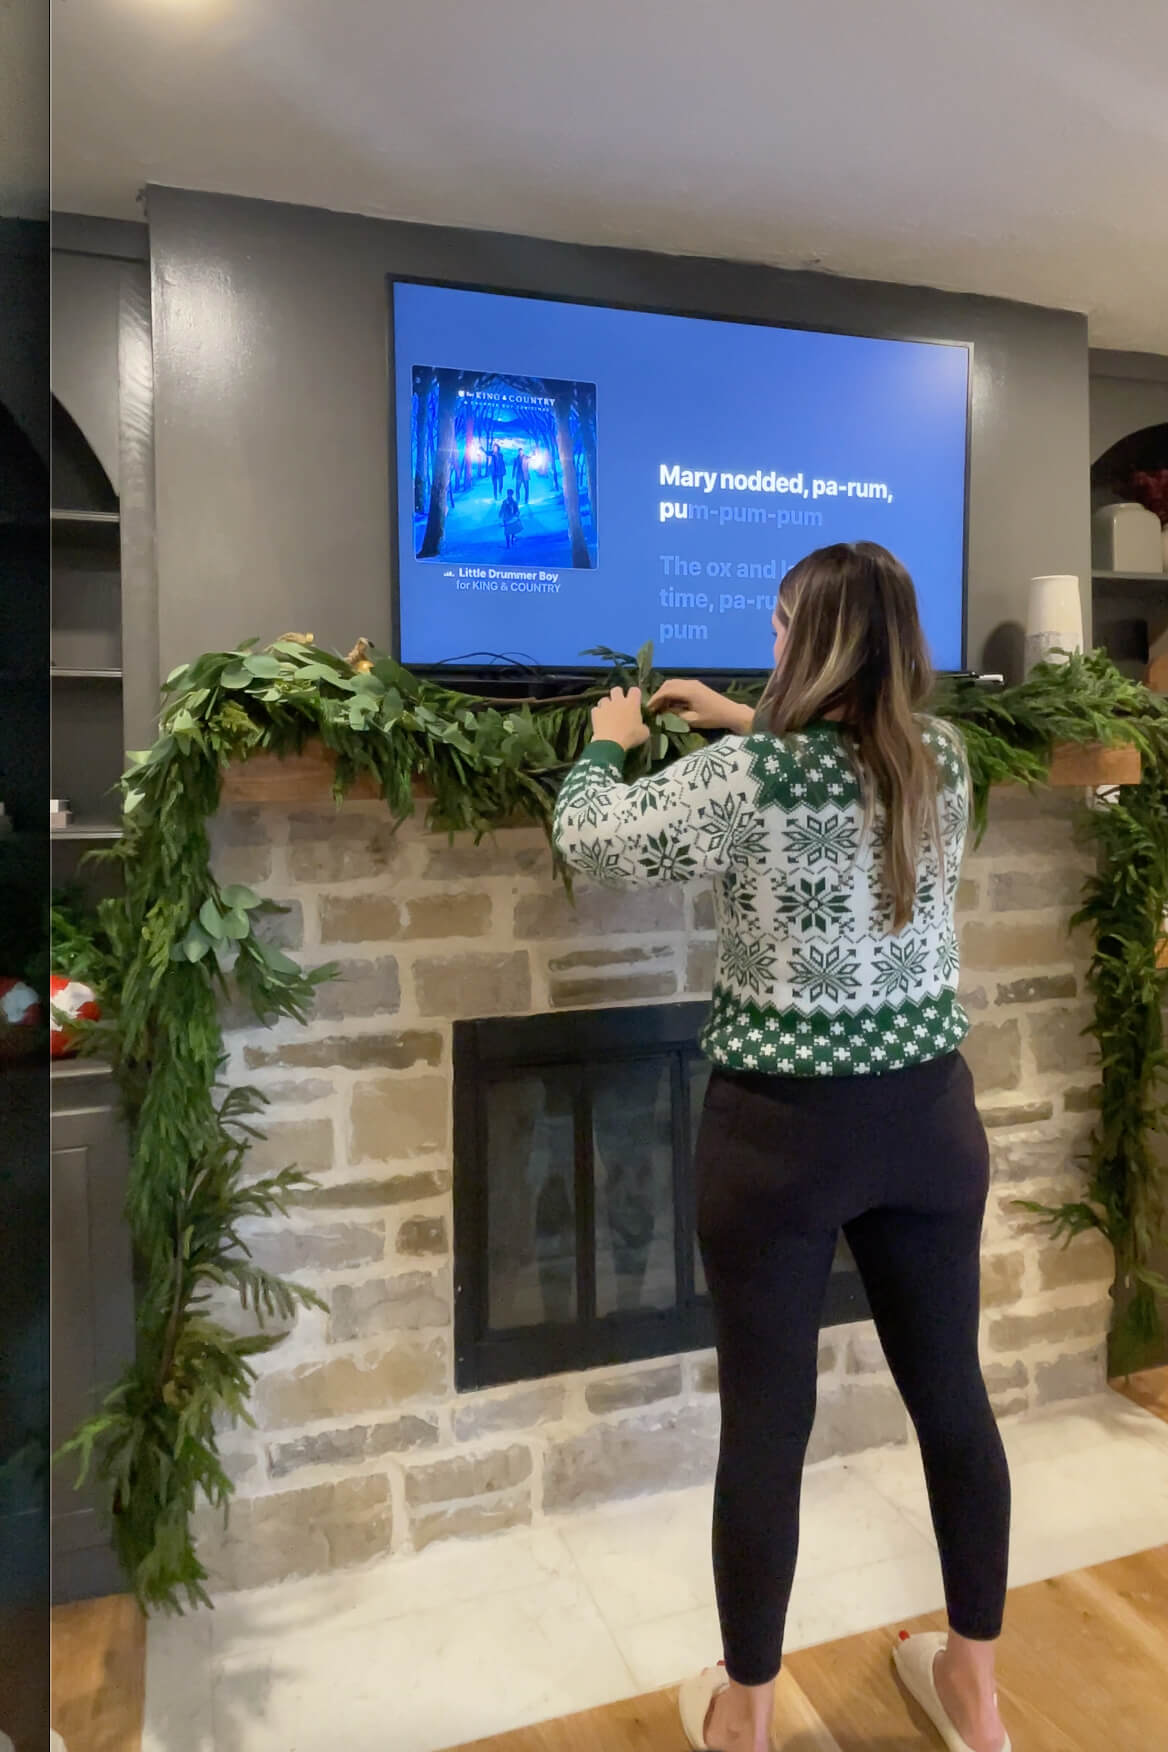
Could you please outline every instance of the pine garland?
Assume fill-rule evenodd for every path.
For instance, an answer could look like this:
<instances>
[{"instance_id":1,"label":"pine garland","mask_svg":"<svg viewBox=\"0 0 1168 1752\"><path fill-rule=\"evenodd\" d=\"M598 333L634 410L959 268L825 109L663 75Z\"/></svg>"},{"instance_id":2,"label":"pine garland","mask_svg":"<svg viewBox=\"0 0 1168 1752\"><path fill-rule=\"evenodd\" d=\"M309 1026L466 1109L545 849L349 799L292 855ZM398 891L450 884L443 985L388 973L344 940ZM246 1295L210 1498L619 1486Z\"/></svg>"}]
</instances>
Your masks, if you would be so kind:
<instances>
[{"instance_id":1,"label":"pine garland","mask_svg":"<svg viewBox=\"0 0 1168 1752\"><path fill-rule=\"evenodd\" d=\"M649 646L635 659L600 650L614 674L569 700L498 705L421 680L388 658L345 660L294 637L205 656L168 677L158 743L134 761L124 783L124 839L107 855L122 866L124 895L101 903L95 927L57 917L56 953L68 970L100 987L107 1012L85 1043L111 1059L128 1120L133 1160L127 1213L141 1274L135 1358L101 1407L64 1448L101 1484L122 1569L144 1609L176 1610L206 1601L206 1573L191 1542L191 1514L202 1499L225 1509L233 1489L218 1457L217 1426L249 1416L254 1357L278 1342L278 1334L235 1335L209 1313L208 1302L227 1287L259 1318L287 1319L316 1296L257 1267L239 1230L245 1220L280 1212L307 1182L293 1169L255 1181L243 1171L262 1101L256 1090L223 1088L219 1000L242 996L259 1020L308 1019L316 986L336 970L303 971L256 928L273 907L242 885L221 888L212 875L207 824L218 808L223 767L262 751L284 757L319 739L335 758L339 800L359 776L371 776L397 820L413 814L415 780L426 784L430 828L480 836L519 818L549 827L558 785L588 741L590 708L608 686L638 682L648 697L658 683ZM1126 1302L1115 1332L1116 1355L1126 1356L1159 1332L1158 1296L1168 1290L1149 1265L1165 1226L1164 1178L1154 1159L1153 1138L1164 1117L1163 975L1156 970L1156 946L1168 900L1168 707L1097 655L1039 669L1024 685L993 695L961 682L940 689L935 708L964 731L981 822L993 783L1041 783L1058 742L1136 743L1145 761L1144 780L1089 816L1101 860L1080 916L1096 932L1091 977L1104 1078L1103 1104L1082 1200L1042 1215L1059 1235L1096 1226L1114 1246ZM702 742L680 719L664 716L631 760L631 777L653 769Z\"/></svg>"}]
</instances>

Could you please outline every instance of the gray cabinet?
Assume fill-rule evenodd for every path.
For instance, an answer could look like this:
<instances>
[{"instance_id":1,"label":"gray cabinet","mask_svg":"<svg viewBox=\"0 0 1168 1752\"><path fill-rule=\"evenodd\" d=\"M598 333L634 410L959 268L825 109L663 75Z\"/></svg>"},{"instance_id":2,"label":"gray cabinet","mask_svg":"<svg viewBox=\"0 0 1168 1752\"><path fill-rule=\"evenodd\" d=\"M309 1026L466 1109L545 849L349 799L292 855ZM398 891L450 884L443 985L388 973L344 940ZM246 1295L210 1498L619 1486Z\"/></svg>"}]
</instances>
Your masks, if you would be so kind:
<instances>
[{"instance_id":1,"label":"gray cabinet","mask_svg":"<svg viewBox=\"0 0 1168 1752\"><path fill-rule=\"evenodd\" d=\"M134 1353L134 1306L131 1246L123 1211L128 1175L128 1154L123 1126L113 1101L112 1079L79 1064L58 1066L53 1081L51 1231L52 1372L51 1441L54 1451L92 1411ZM51 1488L51 1525L54 1601L65 1601L119 1590L122 1586L92 1490L76 1491L72 1466L54 1467Z\"/></svg>"}]
</instances>

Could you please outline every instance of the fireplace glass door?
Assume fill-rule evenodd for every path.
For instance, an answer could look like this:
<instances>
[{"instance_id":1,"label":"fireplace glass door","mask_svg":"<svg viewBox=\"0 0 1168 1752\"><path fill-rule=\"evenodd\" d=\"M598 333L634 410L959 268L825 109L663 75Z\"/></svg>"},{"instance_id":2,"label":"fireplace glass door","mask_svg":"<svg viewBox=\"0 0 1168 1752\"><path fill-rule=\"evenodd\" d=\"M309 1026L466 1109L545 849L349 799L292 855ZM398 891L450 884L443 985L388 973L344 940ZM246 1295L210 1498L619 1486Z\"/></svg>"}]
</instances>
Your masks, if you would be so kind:
<instances>
[{"instance_id":1,"label":"fireplace glass door","mask_svg":"<svg viewBox=\"0 0 1168 1752\"><path fill-rule=\"evenodd\" d=\"M456 1381L460 1390L710 1346L714 1337L694 1223L693 1152L709 1071L696 1042L706 1006L688 1004L457 1024L455 1031L455 1211ZM827 1320L860 1318L865 1310L854 1271L845 1257L833 1275Z\"/></svg>"}]
</instances>

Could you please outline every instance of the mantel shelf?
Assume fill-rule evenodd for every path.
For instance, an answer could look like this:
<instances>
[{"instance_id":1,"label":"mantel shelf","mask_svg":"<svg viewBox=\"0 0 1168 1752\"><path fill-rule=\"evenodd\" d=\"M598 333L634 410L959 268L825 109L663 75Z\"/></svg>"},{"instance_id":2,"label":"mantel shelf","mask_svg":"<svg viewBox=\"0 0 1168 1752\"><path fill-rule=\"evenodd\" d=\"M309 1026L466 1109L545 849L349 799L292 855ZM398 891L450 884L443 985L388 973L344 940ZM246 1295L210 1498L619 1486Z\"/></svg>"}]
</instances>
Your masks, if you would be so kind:
<instances>
[{"instance_id":1,"label":"mantel shelf","mask_svg":"<svg viewBox=\"0 0 1168 1752\"><path fill-rule=\"evenodd\" d=\"M302 754L283 758L262 753L224 770L221 801L232 806L275 804L290 806L327 804L333 796L334 761L320 744L310 744ZM1067 745L1056 749L1049 779L1053 788L1099 789L1138 784L1142 766L1138 750L1130 746L1107 748L1097 745ZM376 801L380 794L372 779L360 778L347 793L351 800ZM423 797L428 794L424 784L415 784L415 795Z\"/></svg>"}]
</instances>

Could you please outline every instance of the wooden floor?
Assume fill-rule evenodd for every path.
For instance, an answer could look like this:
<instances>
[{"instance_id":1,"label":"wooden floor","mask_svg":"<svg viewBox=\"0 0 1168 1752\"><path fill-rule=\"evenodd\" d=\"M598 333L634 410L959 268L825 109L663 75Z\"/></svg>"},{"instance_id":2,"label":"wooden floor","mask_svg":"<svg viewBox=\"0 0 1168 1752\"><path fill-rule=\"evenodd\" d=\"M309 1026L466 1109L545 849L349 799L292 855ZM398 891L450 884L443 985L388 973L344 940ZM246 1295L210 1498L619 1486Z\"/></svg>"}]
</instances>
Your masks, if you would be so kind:
<instances>
[{"instance_id":1,"label":"wooden floor","mask_svg":"<svg viewBox=\"0 0 1168 1752\"><path fill-rule=\"evenodd\" d=\"M53 1608L51 1630L52 1680L52 1724L63 1739L68 1752L140 1752L142 1730L145 1677L145 1621L133 1599L117 1596Z\"/></svg>"},{"instance_id":2,"label":"wooden floor","mask_svg":"<svg viewBox=\"0 0 1168 1752\"><path fill-rule=\"evenodd\" d=\"M1168 1547L1013 1591L999 1662L999 1696L1016 1752L1152 1752L1168 1743ZM775 1746L783 1752L918 1752L941 1745L923 1716L904 1695L891 1674L891 1653L898 1626L795 1653L787 1662L776 1697ZM679 1752L681 1740L674 1691L668 1690L476 1743L460 1752ZM908 1630L943 1628L942 1613L905 1622Z\"/></svg>"},{"instance_id":3,"label":"wooden floor","mask_svg":"<svg viewBox=\"0 0 1168 1752\"><path fill-rule=\"evenodd\" d=\"M1168 1367L1161 1367L1142 1372L1112 1383L1115 1389L1168 1423Z\"/></svg>"},{"instance_id":4,"label":"wooden floor","mask_svg":"<svg viewBox=\"0 0 1168 1752\"><path fill-rule=\"evenodd\" d=\"M1153 1752L1168 1740L1168 1547L1161 1548L1012 1592L1000 1663L1000 1693L1017 1752ZM924 1718L897 1688L889 1669L896 1626L793 1654L787 1661L776 1704L776 1745L784 1752L918 1752L939 1744ZM145 1677L145 1624L132 1600L117 1597L54 1609L52 1616L53 1723L70 1752L140 1752ZM476 1743L458 1752L679 1752L680 1734L673 1691L664 1691ZM1114 1383L1128 1397L1168 1422L1168 1367ZM940 1614L905 1623L908 1629L941 1628Z\"/></svg>"}]
</instances>

